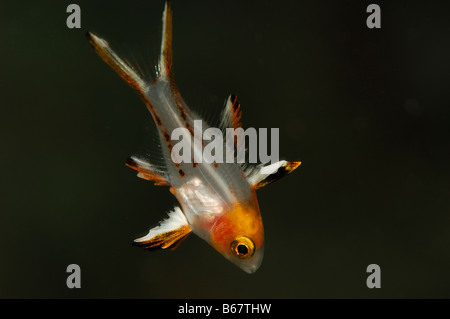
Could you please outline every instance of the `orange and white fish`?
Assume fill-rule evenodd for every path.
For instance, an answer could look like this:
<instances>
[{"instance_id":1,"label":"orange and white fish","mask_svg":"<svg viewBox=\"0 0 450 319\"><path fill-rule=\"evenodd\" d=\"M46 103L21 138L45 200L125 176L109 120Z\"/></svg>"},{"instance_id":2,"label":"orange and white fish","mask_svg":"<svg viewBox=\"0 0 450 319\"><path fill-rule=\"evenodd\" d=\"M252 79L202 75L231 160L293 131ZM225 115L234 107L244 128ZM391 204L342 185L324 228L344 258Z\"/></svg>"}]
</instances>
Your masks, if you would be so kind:
<instances>
[{"instance_id":1,"label":"orange and white fish","mask_svg":"<svg viewBox=\"0 0 450 319\"><path fill-rule=\"evenodd\" d=\"M147 235L134 241L136 245L149 249L158 248L175 248L192 232L206 241L225 257L248 273L256 272L262 262L264 250L264 234L263 225L255 191L291 172L299 166L300 162L281 161L267 165L258 165L231 163L175 163L171 156L172 145L171 132L177 128L185 128L190 140L194 135L193 126L195 120L202 120L199 116L190 110L181 96L175 83L172 65L172 13L171 2L167 0L163 16L163 28L161 52L156 79L150 80L128 62L122 59L114 52L106 41L92 33L88 32L87 36L96 53L138 93L152 115L158 130L162 153L165 163L163 167L152 164L141 158L135 157L129 158L126 165L137 171L140 178L152 181L157 185L170 186L171 193L178 199L180 206L168 213L168 219L161 221L159 226L152 228ZM223 127L240 127L241 109L236 97L232 95L227 100L221 122ZM193 153L198 150L198 144L192 143ZM208 125L203 125L203 130L207 129Z\"/></svg>"}]
</instances>

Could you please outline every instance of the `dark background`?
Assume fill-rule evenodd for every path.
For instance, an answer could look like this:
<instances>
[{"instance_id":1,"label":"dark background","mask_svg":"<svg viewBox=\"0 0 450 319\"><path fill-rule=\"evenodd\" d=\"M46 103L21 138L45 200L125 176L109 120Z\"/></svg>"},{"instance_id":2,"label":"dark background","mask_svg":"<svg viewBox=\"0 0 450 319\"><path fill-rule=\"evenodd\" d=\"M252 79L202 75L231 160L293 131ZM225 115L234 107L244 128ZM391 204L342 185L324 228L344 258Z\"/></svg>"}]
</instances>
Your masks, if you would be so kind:
<instances>
[{"instance_id":1,"label":"dark background","mask_svg":"<svg viewBox=\"0 0 450 319\"><path fill-rule=\"evenodd\" d=\"M177 203L167 189L138 178L123 162L147 143L150 115L135 93L97 57L84 36L88 29L98 33L114 46L151 69L158 59L163 0L133 1L75 1L81 8L81 29L66 28L66 6L74 1L1 1L0 6L0 297L5 298L432 298L450 298L450 249L449 89L450 26L446 1L376 1L381 7L382 29L367 29L367 1L174 1L174 64L177 83L184 98L193 109L219 113L228 94L237 93L242 106L244 127L280 127L280 157L304 162L295 173L257 192L265 226L266 244L264 263L255 274L247 275L193 234L175 251L150 252L131 246L132 239L142 235ZM81 266L82 289L66 288L66 266L73 263ZM366 288L366 267L373 262L381 266L381 289Z\"/></svg>"}]
</instances>

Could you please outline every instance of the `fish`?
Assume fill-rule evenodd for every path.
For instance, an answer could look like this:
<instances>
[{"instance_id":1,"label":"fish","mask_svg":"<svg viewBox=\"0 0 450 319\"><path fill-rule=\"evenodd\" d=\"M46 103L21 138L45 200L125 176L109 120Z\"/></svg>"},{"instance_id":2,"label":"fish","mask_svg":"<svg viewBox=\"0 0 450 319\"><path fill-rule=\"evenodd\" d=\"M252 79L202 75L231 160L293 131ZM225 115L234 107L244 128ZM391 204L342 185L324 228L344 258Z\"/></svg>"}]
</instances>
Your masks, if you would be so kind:
<instances>
[{"instance_id":1,"label":"fish","mask_svg":"<svg viewBox=\"0 0 450 319\"><path fill-rule=\"evenodd\" d=\"M126 165L137 172L138 177L150 181L159 186L167 186L179 203L157 226L150 228L147 235L134 240L133 244L146 249L176 249L192 232L203 239L227 259L249 274L254 273L261 265L264 254L264 227L255 191L270 184L295 170L302 162L281 160L274 163L213 163L193 161L189 163L174 161L171 154L174 144L171 133L177 128L184 128L188 139L194 139L194 121L201 120L203 133L210 126L195 112L190 109L181 96L174 78L172 43L172 2L168 0L165 4L162 21L163 25L160 57L156 70L156 78L150 79L139 68L119 56L112 48L107 41L91 32L87 32L86 36L97 54L124 80L136 91L153 118L158 132L161 156L164 160L163 164L156 164L143 157L133 156L127 159ZM230 95L221 114L220 124L223 131L227 128L241 128L241 109L236 95ZM203 144L193 143L192 148L194 152L206 146Z\"/></svg>"}]
</instances>

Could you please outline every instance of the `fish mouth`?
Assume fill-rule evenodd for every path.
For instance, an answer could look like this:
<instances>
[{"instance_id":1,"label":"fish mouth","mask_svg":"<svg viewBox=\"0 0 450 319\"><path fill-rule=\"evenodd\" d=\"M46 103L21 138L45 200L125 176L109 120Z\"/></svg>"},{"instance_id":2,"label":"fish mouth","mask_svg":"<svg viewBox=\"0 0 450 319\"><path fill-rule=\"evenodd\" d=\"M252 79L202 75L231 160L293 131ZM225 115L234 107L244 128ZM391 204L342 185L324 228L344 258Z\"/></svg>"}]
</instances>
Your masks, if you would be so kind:
<instances>
[{"instance_id":1,"label":"fish mouth","mask_svg":"<svg viewBox=\"0 0 450 319\"><path fill-rule=\"evenodd\" d=\"M233 257L231 261L244 271L249 274L252 274L256 272L259 268L261 266L264 254L264 246L261 246L250 259L237 259L240 257Z\"/></svg>"},{"instance_id":2,"label":"fish mouth","mask_svg":"<svg viewBox=\"0 0 450 319\"><path fill-rule=\"evenodd\" d=\"M240 268L246 272L246 273L251 274L255 273L259 268L260 265L251 265L253 266L248 266L242 267Z\"/></svg>"}]
</instances>

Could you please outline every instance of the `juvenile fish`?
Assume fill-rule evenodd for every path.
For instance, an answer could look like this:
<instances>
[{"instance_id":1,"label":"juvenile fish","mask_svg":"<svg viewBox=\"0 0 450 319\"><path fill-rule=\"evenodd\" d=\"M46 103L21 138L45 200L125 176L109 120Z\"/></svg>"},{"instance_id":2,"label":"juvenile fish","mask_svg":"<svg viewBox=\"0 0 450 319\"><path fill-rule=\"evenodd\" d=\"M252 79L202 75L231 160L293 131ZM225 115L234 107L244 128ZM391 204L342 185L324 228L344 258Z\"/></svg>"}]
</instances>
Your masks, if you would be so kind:
<instances>
[{"instance_id":1,"label":"juvenile fish","mask_svg":"<svg viewBox=\"0 0 450 319\"><path fill-rule=\"evenodd\" d=\"M192 232L206 241L225 257L248 273L256 272L262 262L264 250L264 234L263 225L255 191L291 172L299 166L300 162L281 161L267 165L244 165L236 163L184 163L177 163L172 160L171 151L174 145L170 135L175 128L184 128L188 139L192 139L194 135L194 120L203 120L188 107L181 96L175 83L172 62L172 12L171 1L166 1L163 17L163 27L161 51L156 80L150 81L135 67L118 56L105 40L88 31L87 36L96 53L137 92L150 112L157 126L162 152L165 163L162 167L151 163L142 158L136 157L129 158L126 165L137 171L139 177L153 182L157 185L169 186L171 192L179 202L180 206L168 213L168 218L161 221L159 226L152 228L147 235L134 241L136 245L149 249L157 248L174 249ZM241 110L236 98L233 94L228 99L222 114L222 129L229 127L240 127ZM192 154L199 150L197 143L192 144ZM209 125L203 124L203 132Z\"/></svg>"}]
</instances>

